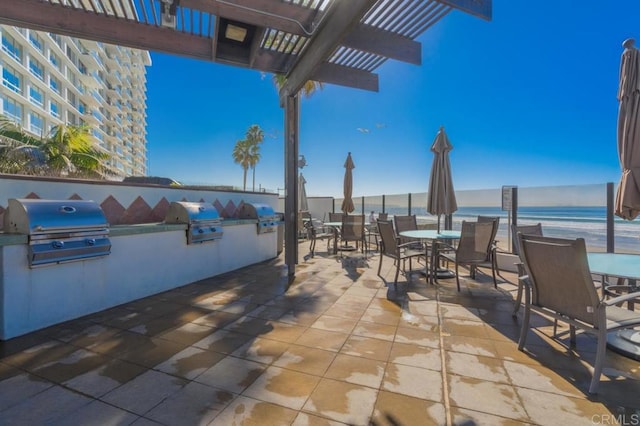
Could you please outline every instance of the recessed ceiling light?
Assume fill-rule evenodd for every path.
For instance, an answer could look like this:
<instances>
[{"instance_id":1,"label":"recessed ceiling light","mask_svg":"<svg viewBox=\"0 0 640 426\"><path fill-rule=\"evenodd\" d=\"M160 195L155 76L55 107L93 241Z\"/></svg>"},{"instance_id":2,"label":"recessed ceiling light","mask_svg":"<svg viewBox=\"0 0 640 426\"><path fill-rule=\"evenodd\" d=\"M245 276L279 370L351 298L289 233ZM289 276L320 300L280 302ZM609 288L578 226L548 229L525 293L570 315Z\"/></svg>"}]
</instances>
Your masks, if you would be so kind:
<instances>
[{"instance_id":1,"label":"recessed ceiling light","mask_svg":"<svg viewBox=\"0 0 640 426\"><path fill-rule=\"evenodd\" d=\"M242 27L237 26L230 24L228 24L225 31L225 38L233 40L240 42L244 42L247 34L247 29Z\"/></svg>"}]
</instances>

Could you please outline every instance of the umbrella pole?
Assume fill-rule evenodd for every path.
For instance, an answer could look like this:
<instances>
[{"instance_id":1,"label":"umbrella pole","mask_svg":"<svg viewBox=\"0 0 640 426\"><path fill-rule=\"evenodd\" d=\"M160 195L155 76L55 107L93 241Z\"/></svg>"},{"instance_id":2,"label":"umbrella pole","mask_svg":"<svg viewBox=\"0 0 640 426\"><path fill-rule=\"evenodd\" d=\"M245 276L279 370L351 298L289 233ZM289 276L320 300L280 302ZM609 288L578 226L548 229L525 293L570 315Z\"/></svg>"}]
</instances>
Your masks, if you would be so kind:
<instances>
[{"instance_id":1,"label":"umbrella pole","mask_svg":"<svg viewBox=\"0 0 640 426\"><path fill-rule=\"evenodd\" d=\"M441 215L438 215L437 228L437 232L440 233L440 227L441 219Z\"/></svg>"}]
</instances>

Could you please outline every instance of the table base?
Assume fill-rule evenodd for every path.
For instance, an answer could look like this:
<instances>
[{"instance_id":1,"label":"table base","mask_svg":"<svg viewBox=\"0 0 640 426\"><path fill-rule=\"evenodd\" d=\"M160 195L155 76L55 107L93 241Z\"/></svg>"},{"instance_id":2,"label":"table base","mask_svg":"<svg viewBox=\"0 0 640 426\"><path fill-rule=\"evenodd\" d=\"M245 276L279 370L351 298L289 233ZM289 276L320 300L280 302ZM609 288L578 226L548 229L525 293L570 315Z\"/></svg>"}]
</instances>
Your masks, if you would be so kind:
<instances>
[{"instance_id":1,"label":"table base","mask_svg":"<svg viewBox=\"0 0 640 426\"><path fill-rule=\"evenodd\" d=\"M610 349L623 355L634 359L640 361L640 330L629 329L625 329L609 333L607 336L607 345Z\"/></svg>"},{"instance_id":2,"label":"table base","mask_svg":"<svg viewBox=\"0 0 640 426\"><path fill-rule=\"evenodd\" d=\"M455 274L456 273L451 270L444 268L439 268L436 272L436 276L438 279L443 278L441 279L446 279L455 278Z\"/></svg>"}]
</instances>

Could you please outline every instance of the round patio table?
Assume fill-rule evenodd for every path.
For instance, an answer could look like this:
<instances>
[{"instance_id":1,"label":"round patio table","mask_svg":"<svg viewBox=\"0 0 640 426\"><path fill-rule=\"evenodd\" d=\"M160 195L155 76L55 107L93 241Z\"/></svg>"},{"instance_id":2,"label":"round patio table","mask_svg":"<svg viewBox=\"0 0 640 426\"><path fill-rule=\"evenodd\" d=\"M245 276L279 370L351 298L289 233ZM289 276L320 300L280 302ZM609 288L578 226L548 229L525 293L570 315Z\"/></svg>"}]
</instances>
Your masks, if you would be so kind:
<instances>
[{"instance_id":1,"label":"round patio table","mask_svg":"<svg viewBox=\"0 0 640 426\"><path fill-rule=\"evenodd\" d=\"M588 259L590 270L594 274L625 279L628 283L624 291L629 293L640 291L637 281L640 277L640 255L615 253L588 253ZM640 330L628 329L613 331L607 335L607 344L609 348L621 354L640 361ZM628 305L629 310L634 310L634 304L632 300ZM610 293L619 294L616 290Z\"/></svg>"},{"instance_id":2,"label":"round patio table","mask_svg":"<svg viewBox=\"0 0 640 426\"><path fill-rule=\"evenodd\" d=\"M431 258L427 266L426 271L430 283L433 283L436 276L439 278L450 278L456 275L447 269L440 269L436 270L437 258L437 254L434 245L435 241L452 240L460 239L461 235L461 231L445 230L441 231L433 230L410 230L400 232L399 235L405 237L416 239L423 242L425 246L425 258L429 260L428 250L430 243L432 247L431 254Z\"/></svg>"}]
</instances>

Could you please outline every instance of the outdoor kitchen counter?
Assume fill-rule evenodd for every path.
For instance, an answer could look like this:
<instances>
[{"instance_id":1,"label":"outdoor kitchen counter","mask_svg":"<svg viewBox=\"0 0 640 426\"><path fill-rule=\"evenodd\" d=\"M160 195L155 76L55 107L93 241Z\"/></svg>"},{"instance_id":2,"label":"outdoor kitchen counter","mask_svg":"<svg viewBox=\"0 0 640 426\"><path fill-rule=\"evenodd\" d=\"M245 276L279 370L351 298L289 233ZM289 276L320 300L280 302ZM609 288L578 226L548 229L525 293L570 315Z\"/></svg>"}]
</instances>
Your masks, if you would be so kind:
<instances>
[{"instance_id":1,"label":"outdoor kitchen counter","mask_svg":"<svg viewBox=\"0 0 640 426\"><path fill-rule=\"evenodd\" d=\"M160 232L165 232L179 230L186 230L188 226L187 224L183 224L147 223L148 224L125 225L115 225L110 227L110 236L120 236L142 234ZM222 221L222 227L249 224L255 225L258 220L232 219L226 219Z\"/></svg>"},{"instance_id":2,"label":"outdoor kitchen counter","mask_svg":"<svg viewBox=\"0 0 640 426\"><path fill-rule=\"evenodd\" d=\"M122 225L114 225L109 228L109 236L114 237L132 235L186 230L188 225L184 224L144 223L146 224ZM0 232L0 246L28 244L28 236L21 234L12 234ZM256 224L258 220L250 219L224 219L221 226L234 226L246 224Z\"/></svg>"},{"instance_id":3,"label":"outdoor kitchen counter","mask_svg":"<svg viewBox=\"0 0 640 426\"><path fill-rule=\"evenodd\" d=\"M187 224L175 224L155 223L135 225L117 225L109 227L110 252L101 257L29 267L29 235L0 233L0 340L5 340L55 324L102 310L274 258L277 256L277 232L259 233L258 221L254 219L225 219L222 224L224 230L221 239L192 244L187 243Z\"/></svg>"}]
</instances>

